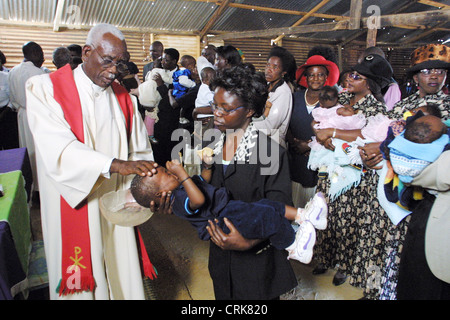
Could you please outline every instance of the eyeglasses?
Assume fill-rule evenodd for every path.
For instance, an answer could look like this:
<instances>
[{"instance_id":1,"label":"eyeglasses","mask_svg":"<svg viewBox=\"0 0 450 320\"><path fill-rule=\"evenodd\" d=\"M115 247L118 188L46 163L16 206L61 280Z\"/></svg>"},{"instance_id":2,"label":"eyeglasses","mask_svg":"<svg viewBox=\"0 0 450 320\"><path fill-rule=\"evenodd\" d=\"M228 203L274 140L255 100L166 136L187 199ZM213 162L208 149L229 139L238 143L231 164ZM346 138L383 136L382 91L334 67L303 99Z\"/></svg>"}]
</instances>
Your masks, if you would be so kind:
<instances>
[{"instance_id":1,"label":"eyeglasses","mask_svg":"<svg viewBox=\"0 0 450 320\"><path fill-rule=\"evenodd\" d=\"M223 108L219 106L215 103L214 102L210 102L210 105L213 112L217 112L220 116L226 116L240 109L245 107L246 106L242 106L232 109L228 109L228 110Z\"/></svg>"},{"instance_id":2,"label":"eyeglasses","mask_svg":"<svg viewBox=\"0 0 450 320\"><path fill-rule=\"evenodd\" d=\"M423 69L419 71L421 72L420 73L427 76L433 74L437 75L441 75L447 72L446 71L445 69Z\"/></svg>"},{"instance_id":3,"label":"eyeglasses","mask_svg":"<svg viewBox=\"0 0 450 320\"><path fill-rule=\"evenodd\" d=\"M121 61L117 62L117 63L112 60L108 58L103 57L98 51L94 45L91 45L103 61L102 64L101 64L104 69L113 68L111 67L116 66L117 71L122 74L128 72L128 68L125 62Z\"/></svg>"},{"instance_id":4,"label":"eyeglasses","mask_svg":"<svg viewBox=\"0 0 450 320\"><path fill-rule=\"evenodd\" d=\"M360 76L359 74L355 73L350 73L349 75L348 73L348 78L350 78L357 81L360 80L367 80L367 79Z\"/></svg>"}]
</instances>

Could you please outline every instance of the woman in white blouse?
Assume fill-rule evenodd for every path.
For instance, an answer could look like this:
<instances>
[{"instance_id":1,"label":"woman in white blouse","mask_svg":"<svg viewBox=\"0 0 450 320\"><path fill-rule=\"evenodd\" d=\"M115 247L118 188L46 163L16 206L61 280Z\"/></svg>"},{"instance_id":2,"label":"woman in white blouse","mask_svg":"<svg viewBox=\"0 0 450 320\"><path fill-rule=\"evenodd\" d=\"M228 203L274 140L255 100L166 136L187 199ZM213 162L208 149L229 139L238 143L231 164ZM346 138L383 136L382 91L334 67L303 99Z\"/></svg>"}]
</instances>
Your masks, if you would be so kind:
<instances>
[{"instance_id":1,"label":"woman in white blouse","mask_svg":"<svg viewBox=\"0 0 450 320\"><path fill-rule=\"evenodd\" d=\"M270 51L265 71L265 77L269 85L269 96L266 103L266 111L264 116L254 121L255 127L266 134L270 136L282 146L286 148L285 138L289 125L292 109L292 103L293 83L295 80L295 72L297 68L295 59L289 51L281 47L275 47Z\"/></svg>"}]
</instances>

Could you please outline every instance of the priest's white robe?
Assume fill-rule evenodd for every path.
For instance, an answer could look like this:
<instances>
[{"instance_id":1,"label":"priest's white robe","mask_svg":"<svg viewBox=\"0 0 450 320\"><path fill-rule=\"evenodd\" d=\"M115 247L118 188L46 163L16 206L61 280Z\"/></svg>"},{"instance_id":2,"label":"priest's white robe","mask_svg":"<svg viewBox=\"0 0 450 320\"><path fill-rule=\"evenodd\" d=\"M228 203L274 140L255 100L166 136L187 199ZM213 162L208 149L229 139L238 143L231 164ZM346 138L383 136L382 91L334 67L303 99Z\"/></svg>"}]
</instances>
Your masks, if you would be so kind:
<instances>
[{"instance_id":1,"label":"priest's white robe","mask_svg":"<svg viewBox=\"0 0 450 320\"><path fill-rule=\"evenodd\" d=\"M43 233L49 278L50 295L51 299L145 299L136 238L134 228L113 225L102 217L99 207L99 198L107 192L128 188L133 175L125 177L114 173L108 178L109 165L113 158L124 160L153 160L153 156L144 125L137 108L136 98L132 97L134 112L131 138L128 143L124 116L116 97L111 87L104 89L94 84L86 75L80 65L73 72L82 107L84 135L84 144L78 141L66 121L60 105L54 100L52 83L48 75L31 77L27 83L27 111L29 124L35 141L40 192ZM87 197L88 202L90 242L93 274L96 284L95 292L86 292L60 297L56 291L61 275L61 248L60 194L64 197L70 206L75 207Z\"/></svg>"}]
</instances>

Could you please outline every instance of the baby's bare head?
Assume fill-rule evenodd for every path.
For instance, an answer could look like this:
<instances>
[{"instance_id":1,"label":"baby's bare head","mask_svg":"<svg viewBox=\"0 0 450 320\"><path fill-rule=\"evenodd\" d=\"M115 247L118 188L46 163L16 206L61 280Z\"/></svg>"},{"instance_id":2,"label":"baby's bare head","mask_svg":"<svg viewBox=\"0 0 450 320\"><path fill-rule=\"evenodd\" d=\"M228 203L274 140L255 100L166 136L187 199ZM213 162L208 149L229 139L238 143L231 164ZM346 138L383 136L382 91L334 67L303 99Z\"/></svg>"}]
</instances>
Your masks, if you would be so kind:
<instances>
[{"instance_id":1,"label":"baby's bare head","mask_svg":"<svg viewBox=\"0 0 450 320\"><path fill-rule=\"evenodd\" d=\"M447 132L447 126L443 123L441 119L435 116L431 115L426 115L417 119L410 123L409 122L405 128L404 138L412 142L424 144L426 143L430 143L438 139Z\"/></svg>"},{"instance_id":2,"label":"baby's bare head","mask_svg":"<svg viewBox=\"0 0 450 320\"><path fill-rule=\"evenodd\" d=\"M157 179L152 179L152 177L136 175L133 179L131 183L130 188L131 193L138 204L149 209L151 201L155 201L160 198L157 195L159 191L159 185L156 180Z\"/></svg>"}]
</instances>

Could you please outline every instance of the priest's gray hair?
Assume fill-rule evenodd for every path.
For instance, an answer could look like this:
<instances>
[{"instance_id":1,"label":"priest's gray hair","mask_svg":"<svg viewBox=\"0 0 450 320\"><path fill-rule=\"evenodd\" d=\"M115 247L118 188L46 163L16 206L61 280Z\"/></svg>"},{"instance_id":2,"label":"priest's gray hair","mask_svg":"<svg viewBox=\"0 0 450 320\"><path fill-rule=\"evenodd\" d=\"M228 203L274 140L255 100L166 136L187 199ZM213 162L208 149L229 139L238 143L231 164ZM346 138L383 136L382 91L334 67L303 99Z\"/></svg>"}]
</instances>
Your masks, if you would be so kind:
<instances>
[{"instance_id":1,"label":"priest's gray hair","mask_svg":"<svg viewBox=\"0 0 450 320\"><path fill-rule=\"evenodd\" d=\"M100 42L104 34L110 33L112 34L121 40L125 40L125 38L122 32L116 27L110 24L107 24L104 23L96 25L89 31L86 41L86 45L94 45L94 46Z\"/></svg>"}]
</instances>

